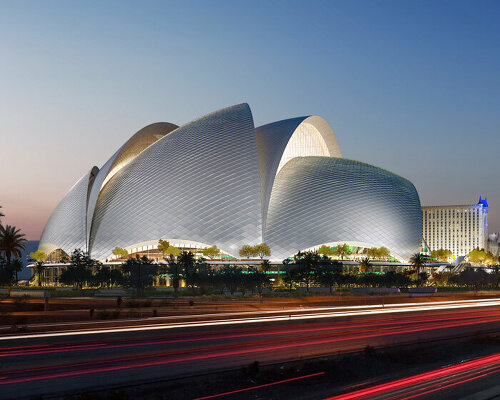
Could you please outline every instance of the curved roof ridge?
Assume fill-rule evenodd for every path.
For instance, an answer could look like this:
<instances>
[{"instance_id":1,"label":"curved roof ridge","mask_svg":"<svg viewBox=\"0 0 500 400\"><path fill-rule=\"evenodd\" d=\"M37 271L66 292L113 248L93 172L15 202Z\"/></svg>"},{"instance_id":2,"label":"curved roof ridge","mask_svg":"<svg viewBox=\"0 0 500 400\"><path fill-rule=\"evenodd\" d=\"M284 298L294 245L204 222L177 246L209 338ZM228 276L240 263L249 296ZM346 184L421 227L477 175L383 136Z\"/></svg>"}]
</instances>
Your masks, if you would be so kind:
<instances>
[{"instance_id":1,"label":"curved roof ridge","mask_svg":"<svg viewBox=\"0 0 500 400\"><path fill-rule=\"evenodd\" d=\"M312 125L321 138L328 150L328 155L333 156L342 157L339 145L333 131L327 122L321 117L314 115L292 118L270 123L256 128L256 135L259 158L259 166L261 177L261 194L263 231L265 227L267 216L267 211L274 181L279 170L281 162L294 135L299 134L301 127ZM325 155L324 153L320 154L317 155Z\"/></svg>"},{"instance_id":2,"label":"curved roof ridge","mask_svg":"<svg viewBox=\"0 0 500 400\"><path fill-rule=\"evenodd\" d=\"M102 189L119 171L139 155L143 151L163 137L176 130L178 126L172 123L164 122L157 122L146 126L138 131L127 140L106 162L101 168L94 180L89 196L86 220L86 237L87 247L90 243L90 233L97 200Z\"/></svg>"}]
</instances>

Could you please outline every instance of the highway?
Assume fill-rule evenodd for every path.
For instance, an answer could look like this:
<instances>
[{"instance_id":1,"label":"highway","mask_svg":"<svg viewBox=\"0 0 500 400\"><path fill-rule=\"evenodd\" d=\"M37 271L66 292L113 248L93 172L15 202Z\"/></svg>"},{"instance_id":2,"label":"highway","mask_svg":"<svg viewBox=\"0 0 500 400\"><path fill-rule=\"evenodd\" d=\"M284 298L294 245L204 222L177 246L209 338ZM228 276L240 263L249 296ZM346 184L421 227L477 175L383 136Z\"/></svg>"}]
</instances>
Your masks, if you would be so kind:
<instances>
[{"instance_id":1,"label":"highway","mask_svg":"<svg viewBox=\"0 0 500 400\"><path fill-rule=\"evenodd\" d=\"M454 399L463 399L500 398L500 353L437 369L415 375L347 393L325 398L325 400L358 400L369 399L374 400L417 399L441 399L445 398Z\"/></svg>"},{"instance_id":2,"label":"highway","mask_svg":"<svg viewBox=\"0 0 500 400\"><path fill-rule=\"evenodd\" d=\"M69 393L74 391L136 384L161 379L173 379L218 371L240 368L256 360L263 364L305 359L321 356L362 350L368 345L375 347L404 343L412 343L471 335L480 332L500 332L500 299L495 299L382 305L372 306L324 307L278 311L231 313L213 315L191 316L185 320L160 319L139 321L114 327L92 324L87 327L73 327L62 324L47 332L1 335L0 340L0 398L7 399L29 397L51 393Z\"/></svg>"}]
</instances>

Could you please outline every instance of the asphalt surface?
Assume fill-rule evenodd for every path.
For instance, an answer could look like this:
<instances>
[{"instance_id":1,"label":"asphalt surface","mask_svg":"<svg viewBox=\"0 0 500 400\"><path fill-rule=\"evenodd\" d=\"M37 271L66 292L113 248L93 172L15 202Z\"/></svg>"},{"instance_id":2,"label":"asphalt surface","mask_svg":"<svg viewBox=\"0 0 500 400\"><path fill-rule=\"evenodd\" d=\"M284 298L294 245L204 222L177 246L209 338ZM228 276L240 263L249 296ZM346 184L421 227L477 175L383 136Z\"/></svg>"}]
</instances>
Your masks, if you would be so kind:
<instances>
[{"instance_id":1,"label":"asphalt surface","mask_svg":"<svg viewBox=\"0 0 500 400\"><path fill-rule=\"evenodd\" d=\"M326 398L324 400L356 400L369 399L374 400L417 399L489 399L500 398L500 353L491 355L436 369L362 389Z\"/></svg>"},{"instance_id":2,"label":"asphalt surface","mask_svg":"<svg viewBox=\"0 0 500 400\"><path fill-rule=\"evenodd\" d=\"M187 321L165 320L113 327L107 326L100 328L93 325L88 328L65 326L47 333L20 333L0 336L0 399L30 398L43 394L68 393L137 384L162 379L173 379L218 371L240 368L256 360L263 364L269 364L361 350L367 346L380 347L406 343L426 342L446 338L468 336L486 332L500 332L500 299L472 301L381 306L329 307L267 312L238 313L192 316ZM484 376L485 370L481 370L473 381L484 389L488 388L479 381L497 378L500 356L493 363L479 368L494 368Z\"/></svg>"}]
</instances>

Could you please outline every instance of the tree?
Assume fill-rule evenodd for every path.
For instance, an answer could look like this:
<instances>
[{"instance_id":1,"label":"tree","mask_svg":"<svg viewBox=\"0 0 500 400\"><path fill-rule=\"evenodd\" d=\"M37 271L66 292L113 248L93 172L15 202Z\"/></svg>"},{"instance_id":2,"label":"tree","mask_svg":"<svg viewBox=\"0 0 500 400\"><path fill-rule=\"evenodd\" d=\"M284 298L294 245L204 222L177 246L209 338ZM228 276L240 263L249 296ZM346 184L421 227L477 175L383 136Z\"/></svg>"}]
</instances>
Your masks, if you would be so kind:
<instances>
[{"instance_id":1,"label":"tree","mask_svg":"<svg viewBox=\"0 0 500 400\"><path fill-rule=\"evenodd\" d=\"M420 272L421 268L424 266L426 258L420 253L416 253L410 258L410 262L413 266L416 272L417 280L417 285L419 284Z\"/></svg>"},{"instance_id":2,"label":"tree","mask_svg":"<svg viewBox=\"0 0 500 400\"><path fill-rule=\"evenodd\" d=\"M453 255L451 251L447 249L439 249L437 250L433 250L431 253L431 257L441 261L447 261Z\"/></svg>"},{"instance_id":3,"label":"tree","mask_svg":"<svg viewBox=\"0 0 500 400\"><path fill-rule=\"evenodd\" d=\"M25 234L21 233L20 230L13 226L7 225L6 226L0 225L0 252L3 252L9 265L12 257L22 257L22 252L25 248Z\"/></svg>"},{"instance_id":4,"label":"tree","mask_svg":"<svg viewBox=\"0 0 500 400\"><path fill-rule=\"evenodd\" d=\"M118 285L123 283L123 274L120 270L105 266L101 266L94 275L93 278L97 285L101 286L106 285L108 288L113 285Z\"/></svg>"},{"instance_id":5,"label":"tree","mask_svg":"<svg viewBox=\"0 0 500 400\"><path fill-rule=\"evenodd\" d=\"M492 266L498 264L499 260L499 257L495 257L492 252L487 252L486 255L485 264L489 266Z\"/></svg>"},{"instance_id":6,"label":"tree","mask_svg":"<svg viewBox=\"0 0 500 400\"><path fill-rule=\"evenodd\" d=\"M437 272L433 272L430 278L433 283L437 286L446 286L453 275L453 273L448 271L449 272L439 272L435 271Z\"/></svg>"},{"instance_id":7,"label":"tree","mask_svg":"<svg viewBox=\"0 0 500 400\"><path fill-rule=\"evenodd\" d=\"M111 285L111 277L110 268L108 267L102 267L97 270L97 271L92 277L92 281L93 285L101 287L103 286L107 286L109 288Z\"/></svg>"},{"instance_id":8,"label":"tree","mask_svg":"<svg viewBox=\"0 0 500 400\"><path fill-rule=\"evenodd\" d=\"M378 248L376 253L379 258L380 259L384 260L390 257L390 252L388 248L381 246L383 247Z\"/></svg>"},{"instance_id":9,"label":"tree","mask_svg":"<svg viewBox=\"0 0 500 400\"><path fill-rule=\"evenodd\" d=\"M99 262L90 258L87 253L84 252L80 249L75 249L72 253L70 259L70 265L61 273L60 280L63 283L69 285L76 285L81 290L84 284L91 282L92 278L92 268L102 266Z\"/></svg>"},{"instance_id":10,"label":"tree","mask_svg":"<svg viewBox=\"0 0 500 400\"><path fill-rule=\"evenodd\" d=\"M269 257L271 254L270 248L264 243L261 243L254 246L254 250L255 254L259 256L262 260L264 257L264 256Z\"/></svg>"},{"instance_id":11,"label":"tree","mask_svg":"<svg viewBox=\"0 0 500 400\"><path fill-rule=\"evenodd\" d=\"M343 260L345 255L351 253L350 249L348 245L344 243L345 244L339 244L334 250L334 255L336 255L340 258L341 262Z\"/></svg>"},{"instance_id":12,"label":"tree","mask_svg":"<svg viewBox=\"0 0 500 400\"><path fill-rule=\"evenodd\" d=\"M41 286L41 280L42 274L45 268L44 262L47 258L47 254L39 250L30 253L30 257L36 261L34 266L34 270L38 277L38 286Z\"/></svg>"},{"instance_id":13,"label":"tree","mask_svg":"<svg viewBox=\"0 0 500 400\"><path fill-rule=\"evenodd\" d=\"M294 257L294 262L298 267L298 274L301 281L306 283L306 289L308 293L309 291L310 283L318 269L318 266L320 261L320 257L317 252L298 252Z\"/></svg>"},{"instance_id":14,"label":"tree","mask_svg":"<svg viewBox=\"0 0 500 400\"><path fill-rule=\"evenodd\" d=\"M162 254L164 259L167 253L167 249L170 247L170 243L168 241L160 239L158 242L157 250L158 249Z\"/></svg>"},{"instance_id":15,"label":"tree","mask_svg":"<svg viewBox=\"0 0 500 400\"><path fill-rule=\"evenodd\" d=\"M485 263L486 260L488 256L487 256L486 252L482 249L476 248L471 251L467 256L468 259L470 263L475 264L481 264Z\"/></svg>"},{"instance_id":16,"label":"tree","mask_svg":"<svg viewBox=\"0 0 500 400\"><path fill-rule=\"evenodd\" d=\"M181 251L177 247L171 246L169 242L165 240L160 239L158 243L158 249L162 254L164 259L167 260L165 256L171 256L169 255L178 256L179 255Z\"/></svg>"},{"instance_id":17,"label":"tree","mask_svg":"<svg viewBox=\"0 0 500 400\"><path fill-rule=\"evenodd\" d=\"M361 260L358 265L360 267L360 271L363 272L371 272L372 268L372 265L369 258L367 257Z\"/></svg>"},{"instance_id":18,"label":"tree","mask_svg":"<svg viewBox=\"0 0 500 400\"><path fill-rule=\"evenodd\" d=\"M141 257L137 255L136 258L129 258L126 262L122 264L121 268L124 274L125 281L125 285L135 288L139 297L144 297L144 288L152 286L153 283L158 271L158 266L151 260L145 256Z\"/></svg>"},{"instance_id":19,"label":"tree","mask_svg":"<svg viewBox=\"0 0 500 400\"><path fill-rule=\"evenodd\" d=\"M162 254L164 259L166 260L166 256L172 255L174 256L178 256L181 252L179 248L172 246L171 245L168 241L160 239L158 242L158 249Z\"/></svg>"},{"instance_id":20,"label":"tree","mask_svg":"<svg viewBox=\"0 0 500 400\"><path fill-rule=\"evenodd\" d=\"M10 264L12 269L15 273L15 277L16 285L18 282L18 272L21 272L23 269L23 263L20 258L16 258L12 260Z\"/></svg>"},{"instance_id":21,"label":"tree","mask_svg":"<svg viewBox=\"0 0 500 400\"><path fill-rule=\"evenodd\" d=\"M114 268L110 270L110 281L112 285L122 285L124 282L124 277L122 271Z\"/></svg>"},{"instance_id":22,"label":"tree","mask_svg":"<svg viewBox=\"0 0 500 400\"><path fill-rule=\"evenodd\" d=\"M489 265L489 266L493 265L498 264L499 260L499 258L495 256L491 252L487 252L483 249L475 248L477 249L472 250L467 256L468 259L470 263L475 264Z\"/></svg>"},{"instance_id":23,"label":"tree","mask_svg":"<svg viewBox=\"0 0 500 400\"><path fill-rule=\"evenodd\" d=\"M377 258L379 253L378 252L378 248L374 247L367 249L366 253L368 258L372 259L376 259Z\"/></svg>"},{"instance_id":24,"label":"tree","mask_svg":"<svg viewBox=\"0 0 500 400\"><path fill-rule=\"evenodd\" d=\"M271 269L271 262L270 264L269 260L265 259L264 261L263 259L259 267L262 272L266 273L270 271Z\"/></svg>"},{"instance_id":25,"label":"tree","mask_svg":"<svg viewBox=\"0 0 500 400\"><path fill-rule=\"evenodd\" d=\"M14 272L12 268L11 264L7 263L6 259L2 256L0 256L0 284L9 285L11 285L13 281L14 276Z\"/></svg>"},{"instance_id":26,"label":"tree","mask_svg":"<svg viewBox=\"0 0 500 400\"><path fill-rule=\"evenodd\" d=\"M190 252L183 251L178 258L178 262L181 269L181 272L185 278L187 287L191 287L191 289L194 296L194 289L196 281L197 268L197 264L195 259L193 253L189 251Z\"/></svg>"},{"instance_id":27,"label":"tree","mask_svg":"<svg viewBox=\"0 0 500 400\"><path fill-rule=\"evenodd\" d=\"M254 268L250 268L247 274L244 279L248 281L248 285L252 291L257 288L257 292L261 295L264 287L269 286L270 282L269 278L265 272L258 270ZM264 260L264 262L266 261L268 260Z\"/></svg>"},{"instance_id":28,"label":"tree","mask_svg":"<svg viewBox=\"0 0 500 400\"><path fill-rule=\"evenodd\" d=\"M498 287L498 277L494 274L489 274L482 269L475 270L468 268L463 271L458 275L453 276L450 280L450 283L454 283L460 285L464 285L476 291L482 288L491 287Z\"/></svg>"},{"instance_id":29,"label":"tree","mask_svg":"<svg viewBox=\"0 0 500 400\"><path fill-rule=\"evenodd\" d=\"M217 257L220 253L220 251L216 245L210 247L204 248L202 252L203 256L213 258Z\"/></svg>"},{"instance_id":30,"label":"tree","mask_svg":"<svg viewBox=\"0 0 500 400\"><path fill-rule=\"evenodd\" d=\"M167 272L170 276L172 281L172 285L174 289L174 297L177 298L178 296L178 291L181 275L181 266L174 255L172 254L171 253L168 259L166 259L168 264L167 271Z\"/></svg>"},{"instance_id":31,"label":"tree","mask_svg":"<svg viewBox=\"0 0 500 400\"><path fill-rule=\"evenodd\" d=\"M334 251L331 247L326 245L322 245L318 250L317 253L326 256L330 256L334 255Z\"/></svg>"},{"instance_id":32,"label":"tree","mask_svg":"<svg viewBox=\"0 0 500 400\"><path fill-rule=\"evenodd\" d=\"M283 281L289 286L289 290L291 293L293 285L293 284L299 281L300 276L299 272L300 272L298 267L297 264L291 262L291 260L287 258L287 259L283 260L283 266L282 271L284 272L283 277Z\"/></svg>"},{"instance_id":33,"label":"tree","mask_svg":"<svg viewBox=\"0 0 500 400\"><path fill-rule=\"evenodd\" d=\"M209 265L205 263L199 271L198 276L198 283L202 286L209 286L215 290L219 290L221 295L223 294L225 286L222 275L214 270Z\"/></svg>"},{"instance_id":34,"label":"tree","mask_svg":"<svg viewBox=\"0 0 500 400\"><path fill-rule=\"evenodd\" d=\"M324 256L320 261L318 270L315 275L314 279L317 284L323 285L329 287L331 294L333 291L333 286L341 281L342 271L343 267L341 263L335 260L331 260Z\"/></svg>"},{"instance_id":35,"label":"tree","mask_svg":"<svg viewBox=\"0 0 500 400\"><path fill-rule=\"evenodd\" d=\"M231 294L232 295L240 287L244 286L242 285L244 277L243 276L243 272L242 268L232 265L227 265L219 270L219 274L221 275L222 281Z\"/></svg>"},{"instance_id":36,"label":"tree","mask_svg":"<svg viewBox=\"0 0 500 400\"><path fill-rule=\"evenodd\" d=\"M123 248L115 247L116 248L112 250L112 254L118 257L119 258L127 258L129 254L127 250Z\"/></svg>"},{"instance_id":37,"label":"tree","mask_svg":"<svg viewBox=\"0 0 500 400\"><path fill-rule=\"evenodd\" d=\"M257 254L255 251L255 247L253 246L247 245L243 245L239 252L240 257L248 259L249 258L255 257Z\"/></svg>"},{"instance_id":38,"label":"tree","mask_svg":"<svg viewBox=\"0 0 500 400\"><path fill-rule=\"evenodd\" d=\"M200 293L208 286L210 286L211 281L211 277L213 273L212 267L207 263L206 263L204 259L197 259L196 262L196 273L194 278L196 284L200 289Z\"/></svg>"},{"instance_id":39,"label":"tree","mask_svg":"<svg viewBox=\"0 0 500 400\"><path fill-rule=\"evenodd\" d=\"M0 218L4 217L5 216L1 211L0 214ZM3 207L1 206L0 206L1 209Z\"/></svg>"}]
</instances>

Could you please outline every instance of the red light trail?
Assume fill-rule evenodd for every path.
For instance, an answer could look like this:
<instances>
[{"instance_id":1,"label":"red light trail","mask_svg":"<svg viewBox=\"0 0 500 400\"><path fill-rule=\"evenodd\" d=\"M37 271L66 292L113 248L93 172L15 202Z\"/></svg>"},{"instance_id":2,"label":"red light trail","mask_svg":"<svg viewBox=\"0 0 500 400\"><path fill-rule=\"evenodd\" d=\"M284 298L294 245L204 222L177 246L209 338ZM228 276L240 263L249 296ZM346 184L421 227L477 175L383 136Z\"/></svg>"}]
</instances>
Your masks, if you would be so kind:
<instances>
[{"instance_id":1,"label":"red light trail","mask_svg":"<svg viewBox=\"0 0 500 400\"><path fill-rule=\"evenodd\" d=\"M434 370L416 375L404 378L348 393L326 398L325 400L345 400L378 399L394 400L397 399L410 399L427 395L431 393L449 388L487 376L500 371L500 352L493 355Z\"/></svg>"},{"instance_id":2,"label":"red light trail","mask_svg":"<svg viewBox=\"0 0 500 400\"><path fill-rule=\"evenodd\" d=\"M500 317L484 318L479 321L475 320L467 322L459 321L452 323L432 325L426 325L419 327L400 329L393 329L387 332L376 328L374 333L358 334L331 338L327 334L326 338L310 339L309 340L301 338L298 342L284 343L282 339L278 338L281 344L266 344L258 343L252 348L245 342L241 349L227 350L223 348L235 348L235 344L228 344L218 347L223 347L217 351L211 351L204 353L199 353L208 350L198 348L158 353L151 355L123 357L83 363L58 365L56 369L66 369L99 364L120 362L124 364L52 373L16 378L8 378L8 375L22 374L35 371L27 369L8 371L2 371L0 385L4 385L25 382L74 376L148 367L191 361L258 353L295 348L302 348L312 346L392 335L398 335L409 333L423 332L436 329L445 329L455 327L461 327L483 323L500 322ZM160 359L138 362L140 358L154 358ZM35 369L38 370L47 370L49 367ZM187 353L195 353L190 355L184 355Z\"/></svg>"},{"instance_id":3,"label":"red light trail","mask_svg":"<svg viewBox=\"0 0 500 400\"><path fill-rule=\"evenodd\" d=\"M206 400L220 397L233 395L254 390L265 388L278 385L297 381L322 375L323 375L327 372L322 372L314 373L302 376L287 379L265 384L257 385L250 387L216 394L197 398L191 400Z\"/></svg>"},{"instance_id":4,"label":"red light trail","mask_svg":"<svg viewBox=\"0 0 500 400\"><path fill-rule=\"evenodd\" d=\"M389 319L385 319L363 323L323 324L314 328L278 329L268 330L256 332L233 333L213 335L207 333L203 336L198 337L173 339L171 338L158 338L148 341L132 341L128 343L96 342L72 345L66 344L54 346L46 344L35 346L25 346L9 347L0 352L0 357L22 356L31 355L104 349L121 348L154 345L204 341L208 339L213 340L223 340L241 338L259 337L270 335L290 335L296 333L317 332L347 329L354 329L359 330L364 328L368 328L372 329L378 326L382 327L392 324L395 326L383 328L388 329L400 328L405 325L411 324L412 325L437 323L438 325L429 325L429 327L439 327L443 322L456 321L472 320L479 323L481 318L492 316L491 309L487 311L478 311L472 315L468 312L461 313L457 316L447 316L439 315L426 317L403 319L396 321Z\"/></svg>"}]
</instances>

